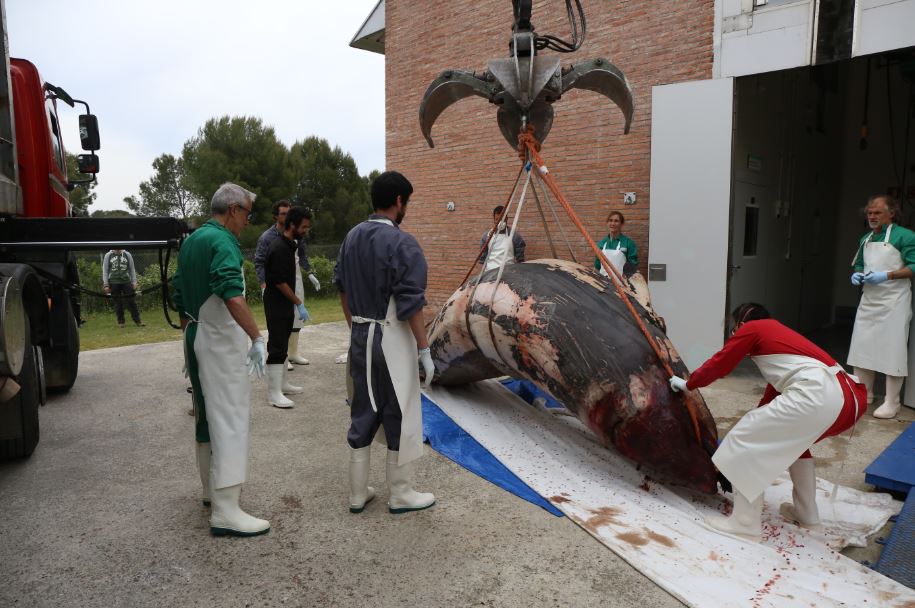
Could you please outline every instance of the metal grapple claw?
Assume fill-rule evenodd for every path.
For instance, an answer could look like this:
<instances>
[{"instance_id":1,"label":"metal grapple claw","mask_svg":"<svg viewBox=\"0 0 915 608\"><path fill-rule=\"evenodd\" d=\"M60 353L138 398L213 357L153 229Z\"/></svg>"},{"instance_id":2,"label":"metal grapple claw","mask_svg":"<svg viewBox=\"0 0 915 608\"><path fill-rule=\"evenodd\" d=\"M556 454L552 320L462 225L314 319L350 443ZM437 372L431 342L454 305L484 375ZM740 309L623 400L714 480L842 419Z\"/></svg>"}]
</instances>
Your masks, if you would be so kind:
<instances>
[{"instance_id":1,"label":"metal grapple claw","mask_svg":"<svg viewBox=\"0 0 915 608\"><path fill-rule=\"evenodd\" d=\"M462 70L447 70L432 82L423 96L419 113L421 131L430 147L434 147L431 132L432 126L445 109L457 101L473 95L481 97L498 106L497 121L503 137L514 149L517 145L518 134L529 125L534 126L534 135L541 143L547 136L552 126L554 111L552 105L567 91L574 88L589 90L606 96L620 108L625 118L624 132L628 134L634 110L631 90L622 72L612 64L604 59L585 60L561 70L559 58L538 56L530 57L516 57L490 60L486 71L480 75Z\"/></svg>"},{"instance_id":2,"label":"metal grapple claw","mask_svg":"<svg viewBox=\"0 0 915 608\"><path fill-rule=\"evenodd\" d=\"M562 93L574 88L590 90L605 96L614 102L622 110L625 120L624 133L629 133L634 110L632 93L624 74L613 64L603 59L599 58L592 60L586 60L573 64L562 76Z\"/></svg>"},{"instance_id":3,"label":"metal grapple claw","mask_svg":"<svg viewBox=\"0 0 915 608\"><path fill-rule=\"evenodd\" d=\"M430 84L423 97L419 111L421 131L430 148L434 148L431 132L432 127L439 115L450 105L469 96L475 95L486 98L491 102L495 102L496 88L491 80L487 78L488 73L479 78L475 73L461 70L446 70Z\"/></svg>"}]
</instances>

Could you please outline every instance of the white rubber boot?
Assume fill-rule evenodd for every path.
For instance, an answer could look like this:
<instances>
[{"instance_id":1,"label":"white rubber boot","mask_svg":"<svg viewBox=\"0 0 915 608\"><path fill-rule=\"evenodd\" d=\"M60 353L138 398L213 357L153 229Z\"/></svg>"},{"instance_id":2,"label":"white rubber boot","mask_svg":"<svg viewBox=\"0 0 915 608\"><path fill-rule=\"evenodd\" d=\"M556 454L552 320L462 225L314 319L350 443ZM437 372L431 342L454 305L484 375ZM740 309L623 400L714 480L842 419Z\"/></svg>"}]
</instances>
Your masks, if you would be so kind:
<instances>
[{"instance_id":1,"label":"white rubber boot","mask_svg":"<svg viewBox=\"0 0 915 608\"><path fill-rule=\"evenodd\" d=\"M349 482L350 486L349 501L349 509L351 513L361 513L367 504L375 498L375 490L368 485L370 462L371 446L357 449L350 448L349 471Z\"/></svg>"},{"instance_id":2,"label":"white rubber boot","mask_svg":"<svg viewBox=\"0 0 915 608\"><path fill-rule=\"evenodd\" d=\"M894 376L886 375L886 392L884 402L873 412L873 417L883 419L890 419L895 418L898 413L901 406L900 393L905 377Z\"/></svg>"},{"instance_id":3,"label":"white rubber boot","mask_svg":"<svg viewBox=\"0 0 915 608\"><path fill-rule=\"evenodd\" d=\"M288 360L290 364L303 365L309 365L309 360L299 355L298 351L299 331L293 331L290 335L288 345ZM289 369L292 369L291 365Z\"/></svg>"},{"instance_id":4,"label":"white rubber boot","mask_svg":"<svg viewBox=\"0 0 915 608\"><path fill-rule=\"evenodd\" d=\"M390 493L388 505L390 513L397 514L426 509L436 504L434 494L415 492L412 487L412 475L413 463L398 465L399 452L388 449L386 467L386 474Z\"/></svg>"},{"instance_id":5,"label":"white rubber boot","mask_svg":"<svg viewBox=\"0 0 915 608\"><path fill-rule=\"evenodd\" d=\"M874 397L873 389L875 380L875 371L857 367L853 367L854 375L858 378L860 382L864 384L867 390L867 404L869 405L873 403Z\"/></svg>"},{"instance_id":6,"label":"white rubber boot","mask_svg":"<svg viewBox=\"0 0 915 608\"><path fill-rule=\"evenodd\" d=\"M304 392L304 388L300 386L292 385L288 380L288 368L285 368L283 374L282 389L282 393L287 394L300 394Z\"/></svg>"},{"instance_id":7,"label":"white rubber boot","mask_svg":"<svg viewBox=\"0 0 915 608\"><path fill-rule=\"evenodd\" d=\"M211 506L209 490L209 482L211 462L211 446L208 441L207 443L196 443L196 457L199 474L203 490L203 496L202 501L204 506Z\"/></svg>"},{"instance_id":8,"label":"white rubber boot","mask_svg":"<svg viewBox=\"0 0 915 608\"><path fill-rule=\"evenodd\" d=\"M783 503L780 507L780 513L784 519L795 522L801 526L813 528L819 525L820 521L816 500L816 485L815 466L812 458L803 458L795 461L789 468L789 472L793 485L793 490L792 494L793 504Z\"/></svg>"},{"instance_id":9,"label":"white rubber boot","mask_svg":"<svg viewBox=\"0 0 915 608\"><path fill-rule=\"evenodd\" d=\"M212 509L210 518L211 532L212 536L254 536L266 533L271 529L269 521L253 517L240 508L239 501L242 485L238 484L230 487L211 490Z\"/></svg>"},{"instance_id":10,"label":"white rubber boot","mask_svg":"<svg viewBox=\"0 0 915 608\"><path fill-rule=\"evenodd\" d=\"M291 361L287 358L286 363L285 361L286 369L287 371L291 371L295 368L294 367Z\"/></svg>"},{"instance_id":11,"label":"white rubber boot","mask_svg":"<svg viewBox=\"0 0 915 608\"><path fill-rule=\"evenodd\" d=\"M282 390L283 381L285 370L284 371L285 364L269 364L266 366L268 385L268 403L276 407L285 409L294 407L294 402L284 396Z\"/></svg>"},{"instance_id":12,"label":"white rubber boot","mask_svg":"<svg viewBox=\"0 0 915 608\"><path fill-rule=\"evenodd\" d=\"M733 494L733 510L730 516L713 515L706 518L706 524L714 530L757 542L761 541L761 515L763 503L763 498L761 494L755 501L750 502L741 494L735 490Z\"/></svg>"}]
</instances>

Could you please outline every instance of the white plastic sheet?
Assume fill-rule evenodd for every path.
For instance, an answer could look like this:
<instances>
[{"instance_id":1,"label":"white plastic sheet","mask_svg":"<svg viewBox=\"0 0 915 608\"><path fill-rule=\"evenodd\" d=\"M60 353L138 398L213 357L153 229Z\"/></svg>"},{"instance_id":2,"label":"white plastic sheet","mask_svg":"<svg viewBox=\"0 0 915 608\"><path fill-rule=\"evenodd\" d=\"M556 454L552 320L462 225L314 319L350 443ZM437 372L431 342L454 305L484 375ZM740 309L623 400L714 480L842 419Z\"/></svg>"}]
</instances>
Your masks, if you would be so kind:
<instances>
[{"instance_id":1,"label":"white plastic sheet","mask_svg":"<svg viewBox=\"0 0 915 608\"><path fill-rule=\"evenodd\" d=\"M860 492L840 486L838 500L831 500L832 484L818 480L818 501L823 527L814 532L783 521L778 513L780 503L790 501L791 483L785 476L765 492L763 543L755 544L715 533L701 523L707 514L728 509L730 503L718 496L707 496L656 483L623 457L599 444L576 418L557 415L530 405L493 380L458 388L432 387L426 395L521 479L549 500L580 526L660 586L689 606L791 607L828 606L888 606L912 608L915 596L913 591L841 555L836 551L850 544L863 545L866 537L880 529L899 506L889 495Z\"/></svg>"}]
</instances>

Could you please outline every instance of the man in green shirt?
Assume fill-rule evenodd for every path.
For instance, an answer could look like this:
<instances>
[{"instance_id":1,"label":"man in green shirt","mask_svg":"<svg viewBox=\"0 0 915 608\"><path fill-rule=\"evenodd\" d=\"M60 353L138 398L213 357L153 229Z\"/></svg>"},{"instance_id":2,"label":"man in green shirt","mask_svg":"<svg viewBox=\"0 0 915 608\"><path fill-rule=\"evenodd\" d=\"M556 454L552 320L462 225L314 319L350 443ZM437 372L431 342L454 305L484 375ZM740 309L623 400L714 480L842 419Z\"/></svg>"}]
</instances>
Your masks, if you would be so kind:
<instances>
[{"instance_id":1,"label":"man in green shirt","mask_svg":"<svg viewBox=\"0 0 915 608\"><path fill-rule=\"evenodd\" d=\"M876 371L886 375L885 401L872 414L878 418L895 418L900 408L900 392L908 370L908 357L907 344L912 313L911 279L915 273L915 233L894 223L900 205L892 196L873 196L868 202L866 212L870 231L861 238L853 263L852 285L863 285L861 299L857 310L849 352L848 363L867 388L869 403L873 398L873 385Z\"/></svg>"},{"instance_id":2,"label":"man in green shirt","mask_svg":"<svg viewBox=\"0 0 915 608\"><path fill-rule=\"evenodd\" d=\"M205 497L209 495L212 506L210 522L212 535L251 536L266 533L270 528L269 522L249 515L239 507L240 492L247 475L248 437L250 413L250 373L263 377L266 351L263 338L246 303L242 256L237 238L249 220L256 195L234 184L226 183L217 190L211 201L212 218L188 237L181 247L177 271L173 279L175 303L180 313L185 345L185 362L192 386L196 417L197 460Z\"/></svg>"}]
</instances>

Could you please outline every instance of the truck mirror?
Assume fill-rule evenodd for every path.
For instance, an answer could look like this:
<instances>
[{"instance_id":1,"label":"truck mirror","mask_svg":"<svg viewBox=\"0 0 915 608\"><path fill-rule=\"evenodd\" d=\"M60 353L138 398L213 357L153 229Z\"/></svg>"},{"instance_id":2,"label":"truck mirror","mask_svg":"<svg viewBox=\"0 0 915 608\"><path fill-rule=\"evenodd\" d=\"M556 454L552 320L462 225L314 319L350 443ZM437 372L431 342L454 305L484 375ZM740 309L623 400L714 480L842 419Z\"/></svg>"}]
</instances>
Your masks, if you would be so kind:
<instances>
[{"instance_id":1,"label":"truck mirror","mask_svg":"<svg viewBox=\"0 0 915 608\"><path fill-rule=\"evenodd\" d=\"M100 148L100 141L97 117L92 114L84 114L79 116L79 127L82 149L88 151L94 152Z\"/></svg>"},{"instance_id":2,"label":"truck mirror","mask_svg":"<svg viewBox=\"0 0 915 608\"><path fill-rule=\"evenodd\" d=\"M80 173L89 174L97 174L99 171L99 157L95 154L82 154L77 156L78 169Z\"/></svg>"}]
</instances>

